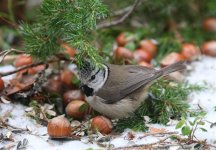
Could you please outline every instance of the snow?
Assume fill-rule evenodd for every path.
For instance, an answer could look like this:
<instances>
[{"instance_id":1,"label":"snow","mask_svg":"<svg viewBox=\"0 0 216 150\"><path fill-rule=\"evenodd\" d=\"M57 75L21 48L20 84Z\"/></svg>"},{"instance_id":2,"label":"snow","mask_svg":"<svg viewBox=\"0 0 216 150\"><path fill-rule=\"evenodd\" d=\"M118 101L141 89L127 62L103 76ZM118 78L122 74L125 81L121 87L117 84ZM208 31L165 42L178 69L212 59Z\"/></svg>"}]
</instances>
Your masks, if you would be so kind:
<instances>
[{"instance_id":1,"label":"snow","mask_svg":"<svg viewBox=\"0 0 216 150\"><path fill-rule=\"evenodd\" d=\"M67 150L72 149L81 150L91 148L96 149L101 148L95 143L86 143L81 141L61 140L51 140L48 136L46 127L36 123L33 119L29 118L25 115L25 109L26 107L18 103L10 103L8 104L0 103L0 118L7 113L11 111L8 123L19 128L25 129L27 128L31 130L31 134L23 133L12 133L16 145L20 141L21 141L25 138L29 141L27 149L32 150L37 149L44 150L42 149L51 150ZM200 60L192 63L191 65L191 69L186 78L187 82L194 84L205 85L206 89L200 92L194 92L189 95L188 100L191 108L196 109L198 108L198 104L207 113L204 120L212 122L216 122L216 111L213 110L216 105L216 58L204 56ZM165 137L149 136L141 139L139 138L145 134L141 132L134 132L127 129L120 136L116 137L111 140L110 144L116 147L130 146L136 144L145 144L155 142ZM207 139L207 143L213 144L216 139L216 131L215 127L210 128L210 123L207 123L202 127L208 130L204 132L198 129L195 135L199 139ZM164 128L168 131L181 131L175 129L176 122L174 125L166 126L158 124L150 124L151 127L160 128ZM0 68L0 72L10 71L14 69L12 66L4 66ZM134 133L135 137L133 140L126 139L128 132ZM0 133L6 134L8 130L0 128ZM11 142L0 142L0 148L9 143ZM9 76L4 78L7 82L13 76ZM172 147L172 149L176 149L179 147ZM192 120L195 118L190 118L188 119Z\"/></svg>"},{"instance_id":2,"label":"snow","mask_svg":"<svg viewBox=\"0 0 216 150\"><path fill-rule=\"evenodd\" d=\"M0 72L3 73L11 71L14 71L15 69L16 68L11 65L7 65L9 66L0 66ZM6 82L7 84L8 82L8 81L14 77L14 73L13 75L9 75L1 78Z\"/></svg>"}]
</instances>

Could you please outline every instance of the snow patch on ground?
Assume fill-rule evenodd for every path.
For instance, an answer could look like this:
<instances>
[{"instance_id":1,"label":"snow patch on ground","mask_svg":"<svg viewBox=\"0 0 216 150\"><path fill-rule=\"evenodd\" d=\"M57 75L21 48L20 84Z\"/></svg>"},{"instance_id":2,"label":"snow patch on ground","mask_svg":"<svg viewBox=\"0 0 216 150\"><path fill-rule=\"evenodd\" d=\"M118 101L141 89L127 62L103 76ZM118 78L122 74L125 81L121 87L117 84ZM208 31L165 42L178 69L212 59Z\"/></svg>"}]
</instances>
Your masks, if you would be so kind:
<instances>
[{"instance_id":1,"label":"snow patch on ground","mask_svg":"<svg viewBox=\"0 0 216 150\"><path fill-rule=\"evenodd\" d=\"M80 141L61 140L59 141L49 139L46 127L42 126L38 124L33 120L25 115L25 106L15 103L6 104L0 103L0 117L11 110L12 110L11 115L9 119L9 124L20 128L26 129L26 127L30 127L33 134L24 134L18 133L13 135L16 144L21 140L25 138L28 139L29 143L27 149L32 150L42 149L51 150L65 150L70 149L83 150L89 148L94 148L92 149L100 148L98 145L89 143L87 144ZM205 120L213 122L216 122L216 113L214 110L214 106L216 106L216 58L204 56L201 60L192 63L192 70L188 75L186 79L191 84L207 85L209 88L200 92L194 92L189 95L188 100L192 108L198 108L198 104L203 110L207 112ZM144 133L138 132L134 132L130 130L126 130L122 135L111 140L111 144L115 147L130 146L136 144L143 144L152 143L157 141L162 138L150 136L139 140L139 137L145 134ZM209 131L207 132L202 132L201 130L197 130L196 135L199 139L206 139L209 143L213 144L216 139L216 127L210 128L210 124L206 123L203 127ZM149 126L157 128L164 128L169 131L181 131L175 129L175 125L170 126L166 126L158 124L152 124ZM0 72L4 72L9 71L15 69L11 66L7 67L0 67ZM130 141L126 139L128 132L131 132L135 134L135 138ZM0 133L4 133L9 132L5 129L0 128ZM9 143L0 142L0 148ZM13 76L9 76L4 78L4 80L9 80ZM192 120L194 119L190 118Z\"/></svg>"},{"instance_id":2,"label":"snow patch on ground","mask_svg":"<svg viewBox=\"0 0 216 150\"><path fill-rule=\"evenodd\" d=\"M7 65L9 66L0 66L0 71L1 73L5 73L10 71L14 71L15 69L15 67L11 65ZM14 77L14 74L11 74L13 75L9 75L1 78L5 81L3 82L6 82L7 85L8 81Z\"/></svg>"}]
</instances>

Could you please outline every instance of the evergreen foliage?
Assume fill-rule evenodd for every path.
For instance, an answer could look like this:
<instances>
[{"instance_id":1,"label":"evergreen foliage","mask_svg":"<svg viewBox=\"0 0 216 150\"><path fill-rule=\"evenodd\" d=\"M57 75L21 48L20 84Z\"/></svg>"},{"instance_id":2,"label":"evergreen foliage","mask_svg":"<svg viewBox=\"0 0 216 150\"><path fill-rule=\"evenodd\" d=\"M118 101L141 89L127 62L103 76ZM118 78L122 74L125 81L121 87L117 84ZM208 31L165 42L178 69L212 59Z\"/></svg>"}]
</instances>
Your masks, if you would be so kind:
<instances>
[{"instance_id":1,"label":"evergreen foliage","mask_svg":"<svg viewBox=\"0 0 216 150\"><path fill-rule=\"evenodd\" d=\"M83 56L90 58L93 62L97 63L100 62L100 57L97 53L95 47L92 45L88 35L90 35L92 31L96 29L97 20L103 18L107 16L107 11L106 6L102 4L100 0L44 0L41 6L38 16L37 21L33 25L25 24L22 25L21 30L24 36L25 46L26 53L28 53L37 58L45 60L45 59L56 54L61 50L60 45L62 41L68 43L73 47L80 51L77 56L78 64L80 64Z\"/></svg>"},{"instance_id":2,"label":"evergreen foliage","mask_svg":"<svg viewBox=\"0 0 216 150\"><path fill-rule=\"evenodd\" d=\"M149 128L146 125L143 117L135 114L127 118L120 119L114 127L114 130L118 132L122 132L126 129L131 129L135 131L145 131Z\"/></svg>"}]
</instances>

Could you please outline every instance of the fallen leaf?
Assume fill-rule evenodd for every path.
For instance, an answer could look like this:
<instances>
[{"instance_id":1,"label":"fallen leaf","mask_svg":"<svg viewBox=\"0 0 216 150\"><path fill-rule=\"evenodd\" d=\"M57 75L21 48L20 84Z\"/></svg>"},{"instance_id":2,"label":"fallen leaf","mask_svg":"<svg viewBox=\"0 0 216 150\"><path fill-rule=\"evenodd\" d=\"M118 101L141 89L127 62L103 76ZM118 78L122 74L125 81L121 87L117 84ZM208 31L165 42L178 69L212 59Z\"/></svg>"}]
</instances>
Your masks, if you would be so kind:
<instances>
[{"instance_id":1,"label":"fallen leaf","mask_svg":"<svg viewBox=\"0 0 216 150\"><path fill-rule=\"evenodd\" d=\"M10 131L9 130L6 134L6 138L9 139L11 139L12 135L12 132Z\"/></svg>"},{"instance_id":2,"label":"fallen leaf","mask_svg":"<svg viewBox=\"0 0 216 150\"><path fill-rule=\"evenodd\" d=\"M43 114L41 112L39 116L41 118L39 119L44 119Z\"/></svg>"},{"instance_id":3,"label":"fallen leaf","mask_svg":"<svg viewBox=\"0 0 216 150\"><path fill-rule=\"evenodd\" d=\"M128 132L127 135L128 136L124 138L128 140L132 140L136 137L135 136L132 132Z\"/></svg>"},{"instance_id":4,"label":"fallen leaf","mask_svg":"<svg viewBox=\"0 0 216 150\"><path fill-rule=\"evenodd\" d=\"M54 104L51 105L46 103L44 104L44 108L50 110L54 108Z\"/></svg>"},{"instance_id":5,"label":"fallen leaf","mask_svg":"<svg viewBox=\"0 0 216 150\"><path fill-rule=\"evenodd\" d=\"M144 119L146 123L147 123L151 122L151 118L148 116L144 116Z\"/></svg>"},{"instance_id":6,"label":"fallen leaf","mask_svg":"<svg viewBox=\"0 0 216 150\"><path fill-rule=\"evenodd\" d=\"M29 112L33 110L33 107L29 107L24 110L27 112Z\"/></svg>"},{"instance_id":7,"label":"fallen leaf","mask_svg":"<svg viewBox=\"0 0 216 150\"><path fill-rule=\"evenodd\" d=\"M30 75L22 75L24 76L19 76L11 80L10 81L10 85L4 89L3 94L7 95L5 96L11 96L9 95L15 94L19 92L28 90L32 87L36 80L36 76Z\"/></svg>"},{"instance_id":8,"label":"fallen leaf","mask_svg":"<svg viewBox=\"0 0 216 150\"><path fill-rule=\"evenodd\" d=\"M1 101L6 104L8 104L12 102L7 100L2 96L1 97Z\"/></svg>"},{"instance_id":9,"label":"fallen leaf","mask_svg":"<svg viewBox=\"0 0 216 150\"><path fill-rule=\"evenodd\" d=\"M164 128L158 128L150 127L149 132L154 134L161 133L165 133L166 131L166 129Z\"/></svg>"},{"instance_id":10,"label":"fallen leaf","mask_svg":"<svg viewBox=\"0 0 216 150\"><path fill-rule=\"evenodd\" d=\"M26 127L28 131L32 132L33 131L31 127L27 125Z\"/></svg>"},{"instance_id":11,"label":"fallen leaf","mask_svg":"<svg viewBox=\"0 0 216 150\"><path fill-rule=\"evenodd\" d=\"M50 115L51 116L56 116L56 112L52 110L46 110L46 113Z\"/></svg>"},{"instance_id":12,"label":"fallen leaf","mask_svg":"<svg viewBox=\"0 0 216 150\"><path fill-rule=\"evenodd\" d=\"M80 126L81 124L79 121L75 120L71 122L71 126L74 127Z\"/></svg>"},{"instance_id":13,"label":"fallen leaf","mask_svg":"<svg viewBox=\"0 0 216 150\"><path fill-rule=\"evenodd\" d=\"M10 143L4 146L3 149L8 150L9 150L16 146L17 145L14 141L14 143Z\"/></svg>"}]
</instances>

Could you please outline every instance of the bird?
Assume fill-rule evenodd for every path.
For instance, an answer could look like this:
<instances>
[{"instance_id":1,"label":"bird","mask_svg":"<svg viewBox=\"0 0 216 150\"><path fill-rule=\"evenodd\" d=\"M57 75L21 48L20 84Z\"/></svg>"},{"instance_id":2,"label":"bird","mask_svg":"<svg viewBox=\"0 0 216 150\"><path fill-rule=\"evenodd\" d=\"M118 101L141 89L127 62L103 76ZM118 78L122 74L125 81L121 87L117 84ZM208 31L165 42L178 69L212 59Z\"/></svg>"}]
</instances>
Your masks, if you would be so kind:
<instances>
[{"instance_id":1,"label":"bird","mask_svg":"<svg viewBox=\"0 0 216 150\"><path fill-rule=\"evenodd\" d=\"M153 68L146 67L137 65L125 65L105 64L95 65L89 61L85 60L82 66L78 71L78 75L80 80L80 87L86 96L86 100L90 105L93 109L106 116L112 119L118 119L128 117L135 112L135 111L148 96L148 90L151 85L159 78L167 75L173 72L182 70L186 68L184 61L178 62L158 70Z\"/></svg>"}]
</instances>

